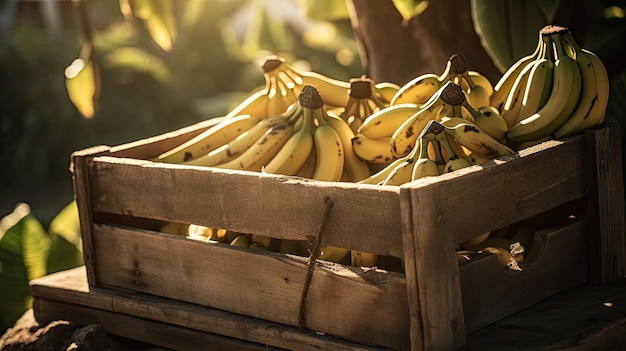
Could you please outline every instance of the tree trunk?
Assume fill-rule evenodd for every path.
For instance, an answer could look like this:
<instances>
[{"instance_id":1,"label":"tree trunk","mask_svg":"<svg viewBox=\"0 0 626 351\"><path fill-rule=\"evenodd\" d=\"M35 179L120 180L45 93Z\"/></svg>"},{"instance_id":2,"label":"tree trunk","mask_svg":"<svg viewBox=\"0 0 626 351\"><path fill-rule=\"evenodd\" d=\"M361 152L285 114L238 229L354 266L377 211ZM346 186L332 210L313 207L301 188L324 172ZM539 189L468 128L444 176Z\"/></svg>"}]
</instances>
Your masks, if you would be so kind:
<instances>
[{"instance_id":1,"label":"tree trunk","mask_svg":"<svg viewBox=\"0 0 626 351\"><path fill-rule=\"evenodd\" d=\"M362 61L367 75L376 81L387 81L402 84L423 73L441 73L445 67L448 58L453 54L458 53L464 56L472 69L480 72L486 76L495 84L501 73L496 67L482 46L473 26L470 9L470 0L442 0L430 1L427 9L406 23L390 0L347 0L352 9L351 20L355 34L360 45Z\"/></svg>"}]
</instances>

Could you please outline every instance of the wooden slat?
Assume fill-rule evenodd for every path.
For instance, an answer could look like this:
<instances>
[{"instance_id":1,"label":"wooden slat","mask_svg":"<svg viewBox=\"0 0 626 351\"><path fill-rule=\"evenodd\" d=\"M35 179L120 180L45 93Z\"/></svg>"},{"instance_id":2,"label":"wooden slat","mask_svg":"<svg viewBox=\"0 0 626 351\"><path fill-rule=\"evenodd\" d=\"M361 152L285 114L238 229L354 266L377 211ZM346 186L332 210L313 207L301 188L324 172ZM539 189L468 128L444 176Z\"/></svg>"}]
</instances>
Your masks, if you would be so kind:
<instances>
[{"instance_id":1,"label":"wooden slat","mask_svg":"<svg viewBox=\"0 0 626 351\"><path fill-rule=\"evenodd\" d=\"M587 222L583 219L564 227L547 229L536 233L529 251L525 255L525 260L520 265L522 271L503 270L494 255L488 254L460 267L460 277L466 329L466 333L471 333L525 308L527 308L552 295L580 285L587 281L587 249L586 234Z\"/></svg>"},{"instance_id":2,"label":"wooden slat","mask_svg":"<svg viewBox=\"0 0 626 351\"><path fill-rule=\"evenodd\" d=\"M93 210L134 216L199 224L279 238L304 239L310 235L315 236L322 220L326 197L333 202L321 244L354 249L367 252L400 257L403 253L400 224L398 187L385 187L347 183L313 181L300 178L258 173L223 170L205 167L188 167L109 157L96 157L90 171Z\"/></svg>"},{"instance_id":3,"label":"wooden slat","mask_svg":"<svg viewBox=\"0 0 626 351\"><path fill-rule=\"evenodd\" d=\"M222 244L212 244L154 232L143 232L96 224L94 228L96 254L101 258L97 261L98 285L104 287L109 286L143 292L293 326L298 326L301 299L306 277L307 265L303 258L297 259L281 254L261 251L255 252ZM408 342L408 313L405 278L400 273L368 271L364 273L361 268L343 266L326 262L316 266L308 293L306 315L306 328L371 344L394 348L399 348Z\"/></svg>"},{"instance_id":4,"label":"wooden slat","mask_svg":"<svg viewBox=\"0 0 626 351\"><path fill-rule=\"evenodd\" d=\"M140 326L143 320L155 321L185 328L252 342L279 348L303 350L347 351L366 350L370 351L388 349L351 342L328 335L322 335L299 330L296 328L255 318L248 317L220 310L139 293L126 293L108 289L90 288L87 284L84 267L57 273L31 281L31 295L37 300L57 301L79 306L84 306L97 310L107 311L120 315L126 315L139 318L135 326ZM49 311L46 307L35 304L36 315L43 319L45 315L49 319L73 319L81 316L66 316L66 309ZM90 319L85 323L98 323L98 319ZM148 341L156 344L155 340ZM128 337L135 338L134 334Z\"/></svg>"},{"instance_id":5,"label":"wooden slat","mask_svg":"<svg viewBox=\"0 0 626 351\"><path fill-rule=\"evenodd\" d=\"M612 124L605 127L592 129L585 132L587 164L586 169L587 173L589 228L590 272L590 281L595 284L604 285L622 278L626 271L626 260L624 235L625 225L624 193L621 139L618 124Z\"/></svg>"},{"instance_id":6,"label":"wooden slat","mask_svg":"<svg viewBox=\"0 0 626 351\"><path fill-rule=\"evenodd\" d=\"M211 345L211 350L220 351L240 350L245 351L263 351L280 349L264 345L256 344L226 337L202 332L173 325L95 309L89 307L42 299L35 299L34 304L36 319L44 321L57 319L68 320L78 324L101 324L106 332L117 335L175 350L206 350L207 345Z\"/></svg>"},{"instance_id":7,"label":"wooden slat","mask_svg":"<svg viewBox=\"0 0 626 351\"><path fill-rule=\"evenodd\" d=\"M152 159L165 152L170 150L188 140L219 123L224 118L220 117L216 117L210 119L204 120L189 126L153 137L148 138L129 143L111 147L110 152L112 156L121 157L127 157L141 159Z\"/></svg>"}]
</instances>

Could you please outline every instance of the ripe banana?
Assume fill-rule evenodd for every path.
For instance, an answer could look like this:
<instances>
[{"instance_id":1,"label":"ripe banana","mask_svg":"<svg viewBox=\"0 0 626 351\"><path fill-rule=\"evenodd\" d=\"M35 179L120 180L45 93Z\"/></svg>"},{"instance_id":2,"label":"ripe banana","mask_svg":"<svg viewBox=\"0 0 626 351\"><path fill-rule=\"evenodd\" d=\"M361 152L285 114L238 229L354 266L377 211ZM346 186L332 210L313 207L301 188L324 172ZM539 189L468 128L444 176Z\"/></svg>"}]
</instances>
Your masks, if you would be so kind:
<instances>
[{"instance_id":1,"label":"ripe banana","mask_svg":"<svg viewBox=\"0 0 626 351\"><path fill-rule=\"evenodd\" d=\"M216 165L214 167L220 168L260 172L263 167L277 154L294 133L294 126L297 120L300 116L298 115L274 126L269 129L252 145L238 156L225 163Z\"/></svg>"},{"instance_id":2,"label":"ripe banana","mask_svg":"<svg viewBox=\"0 0 626 351\"><path fill-rule=\"evenodd\" d=\"M372 267L376 266L377 262L377 255L354 250L351 250L350 255L351 253L351 265L357 267Z\"/></svg>"},{"instance_id":3,"label":"ripe banana","mask_svg":"<svg viewBox=\"0 0 626 351\"><path fill-rule=\"evenodd\" d=\"M440 99L441 92L450 84L455 84L448 81L444 86L437 91L419 110L405 121L393 134L390 141L391 153L396 158L402 157L408 154L414 148L417 139L430 120L439 120L439 118L449 111L450 106L443 103Z\"/></svg>"},{"instance_id":4,"label":"ripe banana","mask_svg":"<svg viewBox=\"0 0 626 351\"><path fill-rule=\"evenodd\" d=\"M487 93L490 98L494 91L494 88L490 80L481 73L473 70L468 70L467 73L472 80L474 84L481 86ZM462 90L467 92L469 89L469 85L466 78L462 78L458 84L461 86Z\"/></svg>"},{"instance_id":5,"label":"ripe banana","mask_svg":"<svg viewBox=\"0 0 626 351\"><path fill-rule=\"evenodd\" d=\"M370 116L373 113L388 106L388 103L378 98L374 92L375 88L374 82L370 79L364 76L363 77L350 80L350 88L348 101L344 109L339 115L349 126L355 133L362 124L364 120Z\"/></svg>"},{"instance_id":6,"label":"ripe banana","mask_svg":"<svg viewBox=\"0 0 626 351\"><path fill-rule=\"evenodd\" d=\"M392 99L401 87L395 83L389 82L380 82L375 84L374 95L383 101L388 105L389 105Z\"/></svg>"},{"instance_id":7,"label":"ripe banana","mask_svg":"<svg viewBox=\"0 0 626 351\"><path fill-rule=\"evenodd\" d=\"M394 105L379 110L373 113L363 121L363 122L356 132L364 135L369 138L374 139L388 138L392 136L395 131L399 128L401 124L418 111L421 105L420 104L406 103Z\"/></svg>"},{"instance_id":8,"label":"ripe banana","mask_svg":"<svg viewBox=\"0 0 626 351\"><path fill-rule=\"evenodd\" d=\"M417 139L417 144L409 154L401 158L402 161L398 163L392 163L393 166L388 166L390 170L387 176L382 183L382 185L394 185L398 186L408 182L412 181L413 171L414 167L418 161L420 156L424 156L428 159L428 140L424 139L426 143L422 143L422 139Z\"/></svg>"},{"instance_id":9,"label":"ripe banana","mask_svg":"<svg viewBox=\"0 0 626 351\"><path fill-rule=\"evenodd\" d=\"M393 161L395 158L391 152L390 145L391 138L390 137L378 139L372 139L358 132L352 140L352 144L356 155L363 160L369 163L382 164L387 164Z\"/></svg>"},{"instance_id":10,"label":"ripe banana","mask_svg":"<svg viewBox=\"0 0 626 351\"><path fill-rule=\"evenodd\" d=\"M519 120L524 94L528 83L530 72L536 60L525 65L514 82L502 108L500 110L500 115L506 122L509 128L516 124Z\"/></svg>"},{"instance_id":11,"label":"ripe banana","mask_svg":"<svg viewBox=\"0 0 626 351\"><path fill-rule=\"evenodd\" d=\"M507 139L511 142L524 142L539 139L545 136L554 133L572 114L577 106L582 88L581 83L581 72L577 62L567 55L563 40L560 33L568 30L561 27L557 27L551 31L551 38L555 45L556 61L555 59L553 78L553 88L549 99L543 107L534 114L522 120L515 125L511 127L507 134Z\"/></svg>"},{"instance_id":12,"label":"ripe banana","mask_svg":"<svg viewBox=\"0 0 626 351\"><path fill-rule=\"evenodd\" d=\"M262 118L251 115L239 115L228 119L224 119L217 124L178 146L158 156L155 161L174 163L181 163L189 161L202 155L205 155L219 147L233 140L240 135L259 123Z\"/></svg>"},{"instance_id":13,"label":"ripe banana","mask_svg":"<svg viewBox=\"0 0 626 351\"><path fill-rule=\"evenodd\" d=\"M533 114L541 109L548 100L552 90L554 62L551 40L549 36L542 36L544 43L544 55L533 63L528 75L528 79L523 96L519 113L519 120L523 119Z\"/></svg>"},{"instance_id":14,"label":"ripe banana","mask_svg":"<svg viewBox=\"0 0 626 351\"><path fill-rule=\"evenodd\" d=\"M276 68L280 73L281 80L286 81L286 86L288 87L293 85L299 94L305 85L310 85L314 87L322 97L325 104L336 107L345 107L349 97L350 83L343 81L334 79L313 71L307 71L301 70L285 62L284 58L276 56L272 58L282 63Z\"/></svg>"},{"instance_id":15,"label":"ripe banana","mask_svg":"<svg viewBox=\"0 0 626 351\"><path fill-rule=\"evenodd\" d=\"M332 246L324 246L320 248L320 253L317 259L334 262L339 263L344 263L350 253L350 250Z\"/></svg>"},{"instance_id":16,"label":"ripe banana","mask_svg":"<svg viewBox=\"0 0 626 351\"><path fill-rule=\"evenodd\" d=\"M501 112L511 89L515 81L520 74L524 67L534 61L539 55L542 49L542 45L541 34L539 34L538 44L535 50L532 54L520 58L507 69L500 78L494 87L494 90L490 97L490 105L496 107Z\"/></svg>"},{"instance_id":17,"label":"ripe banana","mask_svg":"<svg viewBox=\"0 0 626 351\"><path fill-rule=\"evenodd\" d=\"M447 133L440 133L435 136L442 150L444 154L445 152L444 159L446 162L443 168L443 173L448 173L456 171L456 170L471 166L471 163L464 157L462 157L456 153L449 140Z\"/></svg>"},{"instance_id":18,"label":"ripe banana","mask_svg":"<svg viewBox=\"0 0 626 351\"><path fill-rule=\"evenodd\" d=\"M474 78L466 71L461 77L467 82L468 86L466 99L471 107L478 108L486 106L490 106L490 99L491 93L485 87L474 82Z\"/></svg>"},{"instance_id":19,"label":"ripe banana","mask_svg":"<svg viewBox=\"0 0 626 351\"><path fill-rule=\"evenodd\" d=\"M263 118L268 116L267 108L268 104L268 94L269 92L265 89L263 89L252 93L236 106L234 107L225 115L225 119L229 119L238 116L246 114L257 117Z\"/></svg>"},{"instance_id":20,"label":"ripe banana","mask_svg":"<svg viewBox=\"0 0 626 351\"><path fill-rule=\"evenodd\" d=\"M451 79L452 75L451 71L452 65L455 54L448 59L444 71L438 75L434 73L426 73L414 78L400 87L398 91L392 99L389 105L394 105L406 103L423 104L427 102L445 83Z\"/></svg>"},{"instance_id":21,"label":"ripe banana","mask_svg":"<svg viewBox=\"0 0 626 351\"><path fill-rule=\"evenodd\" d=\"M321 111L327 123L338 135L342 145L344 161L344 170L348 179L352 182L357 182L370 176L370 171L367 162L357 156L352 143L355 134L345 121L339 117Z\"/></svg>"},{"instance_id":22,"label":"ripe banana","mask_svg":"<svg viewBox=\"0 0 626 351\"><path fill-rule=\"evenodd\" d=\"M317 158L315 170L312 178L316 180L329 181L340 181L344 167L344 152L342 143L340 138L336 131L327 123L321 113L321 107L313 111L314 120L318 122L313 133Z\"/></svg>"},{"instance_id":23,"label":"ripe banana","mask_svg":"<svg viewBox=\"0 0 626 351\"><path fill-rule=\"evenodd\" d=\"M582 88L581 94L578 105L572 114L568 119L554 134L555 137L559 138L579 133L585 129L603 122L609 96L609 79L605 66L598 56L587 50L581 48L572 36L571 32L567 32L563 36L567 44L572 47L574 52L576 61L581 70Z\"/></svg>"},{"instance_id":24,"label":"ripe banana","mask_svg":"<svg viewBox=\"0 0 626 351\"><path fill-rule=\"evenodd\" d=\"M413 167L412 166L411 180L415 180L430 176L437 176L441 174L441 166L442 160L438 160L439 156L436 157L437 160L432 160L428 155L429 142L435 144L433 146L437 155L440 155L438 142L433 138L432 140L422 135L418 140L418 146L415 147L419 149L419 155L415 161ZM434 124L438 122L430 122Z\"/></svg>"},{"instance_id":25,"label":"ripe banana","mask_svg":"<svg viewBox=\"0 0 626 351\"><path fill-rule=\"evenodd\" d=\"M509 155L515 153L510 148L498 141L471 122L467 121L461 121L452 126L446 126L445 131L446 132L453 136L456 141L471 151L492 159L503 156Z\"/></svg>"},{"instance_id":26,"label":"ripe banana","mask_svg":"<svg viewBox=\"0 0 626 351\"><path fill-rule=\"evenodd\" d=\"M234 139L222 145L207 153L181 163L188 165L211 166L216 166L228 162L241 154L251 147L260 137L270 129L275 126L286 121L294 113L298 112L302 109L298 104L294 104L294 106L284 113L263 119L253 126L244 132L240 134Z\"/></svg>"},{"instance_id":27,"label":"ripe banana","mask_svg":"<svg viewBox=\"0 0 626 351\"><path fill-rule=\"evenodd\" d=\"M502 143L506 142L506 132L509 130L505 120L500 115L497 109L492 106L486 106L475 109L471 109L467 106L465 106L472 116L474 120L473 121L477 126L495 139Z\"/></svg>"},{"instance_id":28,"label":"ripe banana","mask_svg":"<svg viewBox=\"0 0 626 351\"><path fill-rule=\"evenodd\" d=\"M299 130L292 135L278 152L263 168L264 172L275 174L292 175L296 175L305 163L314 148L314 143L311 129L312 125L312 110L307 108L303 108L303 120L302 125Z\"/></svg>"},{"instance_id":29,"label":"ripe banana","mask_svg":"<svg viewBox=\"0 0 626 351\"><path fill-rule=\"evenodd\" d=\"M317 159L317 156L316 151L314 146L304 163L301 167L296 173L295 175L299 177L311 179L312 178L315 171Z\"/></svg>"}]
</instances>

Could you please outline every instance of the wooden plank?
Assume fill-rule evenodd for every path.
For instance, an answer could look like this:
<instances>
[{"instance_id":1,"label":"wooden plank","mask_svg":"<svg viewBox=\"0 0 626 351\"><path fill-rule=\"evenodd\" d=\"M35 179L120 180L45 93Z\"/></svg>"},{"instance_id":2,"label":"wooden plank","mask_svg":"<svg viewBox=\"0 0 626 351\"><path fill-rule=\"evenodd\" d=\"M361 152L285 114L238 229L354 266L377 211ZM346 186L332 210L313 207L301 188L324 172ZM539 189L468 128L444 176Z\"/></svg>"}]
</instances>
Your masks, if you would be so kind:
<instances>
[{"instance_id":1,"label":"wooden plank","mask_svg":"<svg viewBox=\"0 0 626 351\"><path fill-rule=\"evenodd\" d=\"M581 197L585 195L584 142L580 136L566 141L551 141L526 149L507 157L503 157L483 165L468 167L452 173L421 179L402 186L408 188L412 188L414 193L425 191L433 193L430 202L416 203L416 209L427 207L431 210L437 208L436 212L432 213L436 219L436 224L441 233L452 234L454 243L461 243L476 235L492 230L546 211L562 204Z\"/></svg>"},{"instance_id":2,"label":"wooden plank","mask_svg":"<svg viewBox=\"0 0 626 351\"><path fill-rule=\"evenodd\" d=\"M253 351L281 350L270 346L251 343L218 335L206 333L173 325L134 317L67 303L43 299L35 299L34 304L35 317L39 321L48 321L60 319L71 321L78 324L95 324L102 325L105 331L112 334L176 350L205 350L207 345L211 345L211 350L219 350L228 351L232 350Z\"/></svg>"},{"instance_id":3,"label":"wooden plank","mask_svg":"<svg viewBox=\"0 0 626 351\"><path fill-rule=\"evenodd\" d=\"M97 279L95 269L95 250L93 242L92 229L93 220L91 190L89 172L89 164L92 158L87 155L100 154L108 152L108 147L104 146L87 149L73 153L71 157L71 164L73 187L79 216L79 220L83 250L83 261L87 268L87 273L89 284L93 286L97 285Z\"/></svg>"},{"instance_id":4,"label":"wooden plank","mask_svg":"<svg viewBox=\"0 0 626 351\"><path fill-rule=\"evenodd\" d=\"M400 223L398 187L386 187L348 183L314 181L302 178L210 168L160 164L147 161L106 157L97 157L90 170L90 177L94 211L108 212L162 220L200 224L278 238L305 239L309 236L315 236L321 222L327 197L333 204L324 234L322 244L399 257L403 254Z\"/></svg>"},{"instance_id":5,"label":"wooden plank","mask_svg":"<svg viewBox=\"0 0 626 351\"><path fill-rule=\"evenodd\" d=\"M525 259L520 265L522 271L503 270L494 255L488 254L460 267L460 277L466 329L466 333L470 333L533 305L550 296L580 285L587 281L587 249L586 234L587 222L583 219L564 227L548 229L536 233Z\"/></svg>"},{"instance_id":6,"label":"wooden plank","mask_svg":"<svg viewBox=\"0 0 626 351\"><path fill-rule=\"evenodd\" d=\"M588 174L587 179L589 227L590 269L590 282L601 285L607 284L622 278L626 271L626 250L624 238L625 228L624 190L621 139L618 124L611 124L605 127L590 129L585 132L586 152L587 160L586 169Z\"/></svg>"},{"instance_id":7,"label":"wooden plank","mask_svg":"<svg viewBox=\"0 0 626 351\"><path fill-rule=\"evenodd\" d=\"M305 260L271 252L257 251L187 239L183 237L96 224L94 228L96 255L102 258L97 261L98 281L100 287L115 287L147 293L298 327L301 299L306 277L307 266ZM397 348L408 342L409 329L405 276L399 273L370 270L365 272L360 268L344 266L327 262L316 264L307 299L306 327L311 330L335 335L375 345Z\"/></svg>"},{"instance_id":8,"label":"wooden plank","mask_svg":"<svg viewBox=\"0 0 626 351\"><path fill-rule=\"evenodd\" d=\"M177 130L137 141L111 147L110 151L112 156L121 157L125 157L141 159L152 159L165 152L170 150L188 140L219 123L224 118L220 117L214 117Z\"/></svg>"},{"instance_id":9,"label":"wooden plank","mask_svg":"<svg viewBox=\"0 0 626 351\"><path fill-rule=\"evenodd\" d=\"M467 350L498 351L534 351L539 350L554 351L626 350L626 280L622 279L616 282L603 286L584 285L548 298L541 302L467 336Z\"/></svg>"},{"instance_id":10,"label":"wooden plank","mask_svg":"<svg viewBox=\"0 0 626 351\"><path fill-rule=\"evenodd\" d=\"M438 207L438 199L442 193L426 191L418 191L414 188L401 187L402 198L404 207L412 209L409 216L403 217L405 222L403 233L404 245L407 250L405 257L405 268L407 288L411 295L417 295L418 301L413 300L410 305L411 321L411 350L456 350L464 345L465 331L458 265L451 232L442 231L438 214L445 209ZM403 214L408 213L409 209L404 209Z\"/></svg>"},{"instance_id":11,"label":"wooden plank","mask_svg":"<svg viewBox=\"0 0 626 351\"><path fill-rule=\"evenodd\" d=\"M77 268L33 280L31 284L31 293L36 300L56 301L139 318L145 320L160 322L209 333L285 349L338 351L375 350L383 350L384 348L355 343L328 335L323 335L302 331L296 328L255 318L248 317L220 310L139 293L126 293L109 289L91 288L87 285L84 268ZM39 318L75 320L65 315L67 310L50 310L36 303L35 309ZM98 323L94 319L86 323Z\"/></svg>"}]
</instances>

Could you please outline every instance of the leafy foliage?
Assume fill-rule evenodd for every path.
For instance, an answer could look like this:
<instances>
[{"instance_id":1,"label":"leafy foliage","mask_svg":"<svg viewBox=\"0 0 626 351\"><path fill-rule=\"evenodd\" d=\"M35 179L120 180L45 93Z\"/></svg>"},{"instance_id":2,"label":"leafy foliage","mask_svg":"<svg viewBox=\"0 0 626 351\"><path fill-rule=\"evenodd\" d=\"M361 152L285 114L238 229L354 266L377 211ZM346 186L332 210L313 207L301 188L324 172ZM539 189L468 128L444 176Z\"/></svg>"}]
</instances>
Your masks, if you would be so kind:
<instances>
[{"instance_id":1,"label":"leafy foliage","mask_svg":"<svg viewBox=\"0 0 626 351\"><path fill-rule=\"evenodd\" d=\"M73 201L55 217L48 232L31 212L29 205L25 203L18 204L13 212L0 220L0 329L4 330L9 327L30 307L31 301L28 288L29 281L60 270L76 267L82 264L82 258L78 214L76 205Z\"/></svg>"}]
</instances>

